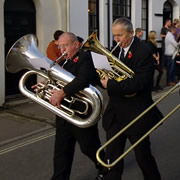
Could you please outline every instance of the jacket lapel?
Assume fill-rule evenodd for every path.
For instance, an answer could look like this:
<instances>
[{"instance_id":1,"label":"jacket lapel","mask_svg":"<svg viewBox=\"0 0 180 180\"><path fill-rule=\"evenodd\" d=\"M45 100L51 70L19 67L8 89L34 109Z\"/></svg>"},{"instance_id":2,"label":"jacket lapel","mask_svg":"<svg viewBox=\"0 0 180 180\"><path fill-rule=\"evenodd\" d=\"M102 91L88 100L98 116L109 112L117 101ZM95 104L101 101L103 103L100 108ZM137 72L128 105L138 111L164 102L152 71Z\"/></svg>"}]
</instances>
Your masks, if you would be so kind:
<instances>
[{"instance_id":1,"label":"jacket lapel","mask_svg":"<svg viewBox=\"0 0 180 180\"><path fill-rule=\"evenodd\" d=\"M136 52L135 51L137 44L139 40L138 38L134 37L134 40L131 45L124 59L124 63L128 64L132 61L133 61L134 56Z\"/></svg>"},{"instance_id":2,"label":"jacket lapel","mask_svg":"<svg viewBox=\"0 0 180 180\"><path fill-rule=\"evenodd\" d=\"M124 59L125 60L121 60L123 63L128 64L133 60L133 56L134 56L136 52L135 51L136 47L138 43L138 41L141 41L136 37L134 37L134 40L129 49ZM114 54L118 59L120 51L120 47L116 47L118 48L113 52L113 56Z\"/></svg>"}]
</instances>

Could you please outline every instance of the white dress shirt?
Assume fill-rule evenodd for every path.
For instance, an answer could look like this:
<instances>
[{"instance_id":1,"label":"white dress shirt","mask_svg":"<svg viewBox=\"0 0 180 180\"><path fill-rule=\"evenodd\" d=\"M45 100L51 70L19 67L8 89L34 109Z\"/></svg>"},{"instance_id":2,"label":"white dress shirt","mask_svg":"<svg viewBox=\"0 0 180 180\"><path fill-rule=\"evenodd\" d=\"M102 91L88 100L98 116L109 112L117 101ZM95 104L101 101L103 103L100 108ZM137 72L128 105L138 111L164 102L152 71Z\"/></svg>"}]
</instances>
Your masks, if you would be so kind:
<instances>
[{"instance_id":1,"label":"white dress shirt","mask_svg":"<svg viewBox=\"0 0 180 180\"><path fill-rule=\"evenodd\" d=\"M173 34L170 32L168 32L165 38L165 55L169 56L173 56L173 55L175 52L178 45L178 44L175 39Z\"/></svg>"},{"instance_id":2,"label":"white dress shirt","mask_svg":"<svg viewBox=\"0 0 180 180\"><path fill-rule=\"evenodd\" d=\"M124 57L125 57L130 47L134 40L134 37L133 37L131 42L128 47L122 49L124 49ZM118 59L119 58L120 60L121 52L122 51L120 51Z\"/></svg>"}]
</instances>

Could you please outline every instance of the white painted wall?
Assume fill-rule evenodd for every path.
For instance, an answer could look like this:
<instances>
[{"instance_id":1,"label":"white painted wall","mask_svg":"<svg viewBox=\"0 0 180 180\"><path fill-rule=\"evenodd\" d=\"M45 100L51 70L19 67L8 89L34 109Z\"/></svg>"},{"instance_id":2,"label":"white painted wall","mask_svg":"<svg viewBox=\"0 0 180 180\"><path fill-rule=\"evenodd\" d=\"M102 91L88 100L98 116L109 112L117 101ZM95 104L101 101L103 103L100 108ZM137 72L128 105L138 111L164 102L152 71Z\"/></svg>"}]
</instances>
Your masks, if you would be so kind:
<instances>
[{"instance_id":1,"label":"white painted wall","mask_svg":"<svg viewBox=\"0 0 180 180\"><path fill-rule=\"evenodd\" d=\"M49 43L49 42L53 40L53 35L55 31L59 29L65 31L67 31L67 26L66 21L67 23L66 9L67 11L66 5L66 1L62 0L55 0L51 1L47 0L34 0L35 5L36 9L36 32L39 42L39 49L45 56L46 54L46 49Z\"/></svg>"},{"instance_id":2,"label":"white painted wall","mask_svg":"<svg viewBox=\"0 0 180 180\"><path fill-rule=\"evenodd\" d=\"M112 47L113 36L112 35L112 27L113 19L111 18L109 19L110 23L109 21L110 29L110 47ZM112 17L113 11L112 12L113 7L112 9L112 4L113 0L110 0L110 17Z\"/></svg>"},{"instance_id":3,"label":"white painted wall","mask_svg":"<svg viewBox=\"0 0 180 180\"><path fill-rule=\"evenodd\" d=\"M173 14L173 18L176 19L174 18L179 18L179 13L180 15L179 10L179 8L180 2L176 1L173 1L172 3L174 7Z\"/></svg>"},{"instance_id":4,"label":"white painted wall","mask_svg":"<svg viewBox=\"0 0 180 180\"><path fill-rule=\"evenodd\" d=\"M149 3L149 31L153 30L157 32L157 40L161 40L160 34L162 26L163 26L163 17L161 16L155 16L155 14L163 14L163 2L157 6L157 2L153 0L150 0ZM161 1L163 0L159 0Z\"/></svg>"},{"instance_id":5,"label":"white painted wall","mask_svg":"<svg viewBox=\"0 0 180 180\"><path fill-rule=\"evenodd\" d=\"M141 0L132 0L131 3L132 6L131 11L131 19L133 26L134 29L138 28L136 27L141 27L141 8L142 10L141 5Z\"/></svg>"},{"instance_id":6,"label":"white painted wall","mask_svg":"<svg viewBox=\"0 0 180 180\"><path fill-rule=\"evenodd\" d=\"M70 23L69 27L69 31L73 32L75 35L80 36L85 40L88 38L88 0L70 0L70 4L69 2L70 7L69 12L70 14L69 19L70 17L69 23Z\"/></svg>"},{"instance_id":7,"label":"white painted wall","mask_svg":"<svg viewBox=\"0 0 180 180\"><path fill-rule=\"evenodd\" d=\"M107 43L108 37L107 38L108 34L108 30L107 19L108 19L107 14L108 16L107 11L107 7L106 0L101 0L99 3L99 18L100 16L99 28L100 34L99 32L100 37L99 35L99 40L102 45L106 47L108 46L108 41Z\"/></svg>"}]
</instances>

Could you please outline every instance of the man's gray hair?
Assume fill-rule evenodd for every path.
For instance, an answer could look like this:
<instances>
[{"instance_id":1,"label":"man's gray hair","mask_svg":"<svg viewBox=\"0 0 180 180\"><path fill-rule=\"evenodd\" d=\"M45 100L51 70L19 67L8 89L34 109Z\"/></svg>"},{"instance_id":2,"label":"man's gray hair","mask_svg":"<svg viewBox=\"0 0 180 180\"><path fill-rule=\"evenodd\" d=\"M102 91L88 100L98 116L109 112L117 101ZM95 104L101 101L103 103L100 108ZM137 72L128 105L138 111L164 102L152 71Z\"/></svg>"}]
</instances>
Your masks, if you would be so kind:
<instances>
[{"instance_id":1,"label":"man's gray hair","mask_svg":"<svg viewBox=\"0 0 180 180\"><path fill-rule=\"evenodd\" d=\"M174 26L169 26L169 31L171 32L177 28Z\"/></svg>"},{"instance_id":2,"label":"man's gray hair","mask_svg":"<svg viewBox=\"0 0 180 180\"><path fill-rule=\"evenodd\" d=\"M64 37L62 36L67 36L73 41L78 41L77 37L74 33L70 32L65 32L60 36Z\"/></svg>"},{"instance_id":3,"label":"man's gray hair","mask_svg":"<svg viewBox=\"0 0 180 180\"><path fill-rule=\"evenodd\" d=\"M119 17L121 18L117 18L113 23L112 26L118 24L119 24L123 25L126 30L126 31L131 32L133 30L133 26L131 22L128 18L124 17Z\"/></svg>"}]
</instances>

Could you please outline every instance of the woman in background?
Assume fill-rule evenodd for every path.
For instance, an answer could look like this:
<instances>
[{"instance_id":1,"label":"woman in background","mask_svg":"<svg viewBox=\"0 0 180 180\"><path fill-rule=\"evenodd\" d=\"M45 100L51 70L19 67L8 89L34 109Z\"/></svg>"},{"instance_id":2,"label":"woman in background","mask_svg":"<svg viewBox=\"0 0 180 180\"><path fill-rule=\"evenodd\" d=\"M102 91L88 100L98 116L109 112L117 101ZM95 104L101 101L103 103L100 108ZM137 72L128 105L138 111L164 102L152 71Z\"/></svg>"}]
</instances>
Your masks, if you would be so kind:
<instances>
[{"instance_id":1,"label":"woman in background","mask_svg":"<svg viewBox=\"0 0 180 180\"><path fill-rule=\"evenodd\" d=\"M154 61L154 70L155 68L158 72L158 73L155 84L155 86L153 82L153 90L158 91L158 90L162 90L163 89L160 85L160 81L163 73L162 66L160 61L160 57L157 46L156 37L157 39L156 31L150 31L148 36L148 40L147 43L150 48L152 51L152 53Z\"/></svg>"}]
</instances>

